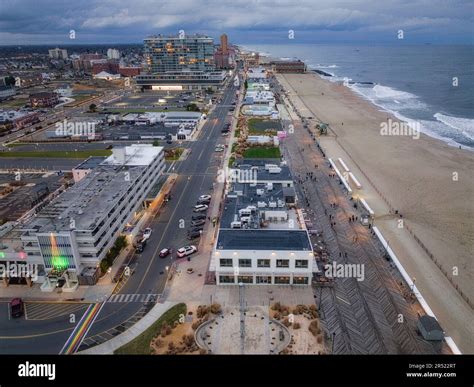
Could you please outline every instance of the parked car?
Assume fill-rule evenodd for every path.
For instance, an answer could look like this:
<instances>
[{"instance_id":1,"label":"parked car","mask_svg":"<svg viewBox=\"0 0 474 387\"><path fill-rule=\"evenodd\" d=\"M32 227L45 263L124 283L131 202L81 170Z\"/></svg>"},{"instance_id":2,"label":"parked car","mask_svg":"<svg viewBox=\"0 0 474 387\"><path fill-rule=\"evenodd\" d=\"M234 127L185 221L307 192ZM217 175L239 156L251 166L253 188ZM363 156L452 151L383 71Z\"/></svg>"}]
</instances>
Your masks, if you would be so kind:
<instances>
[{"instance_id":1,"label":"parked car","mask_svg":"<svg viewBox=\"0 0 474 387\"><path fill-rule=\"evenodd\" d=\"M167 248L165 248L160 251L159 256L163 258L169 255L170 253L171 255L171 249Z\"/></svg>"},{"instance_id":2,"label":"parked car","mask_svg":"<svg viewBox=\"0 0 474 387\"><path fill-rule=\"evenodd\" d=\"M18 318L22 316L24 310L24 306L23 302L21 298L15 298L10 301L10 315L14 318Z\"/></svg>"},{"instance_id":3,"label":"parked car","mask_svg":"<svg viewBox=\"0 0 474 387\"><path fill-rule=\"evenodd\" d=\"M200 197L199 195L199 200L211 200L211 195L201 195Z\"/></svg>"},{"instance_id":4,"label":"parked car","mask_svg":"<svg viewBox=\"0 0 474 387\"><path fill-rule=\"evenodd\" d=\"M200 212L207 211L208 209L208 205L203 204L199 204L195 206L194 207L193 211L196 212Z\"/></svg>"},{"instance_id":5,"label":"parked car","mask_svg":"<svg viewBox=\"0 0 474 387\"><path fill-rule=\"evenodd\" d=\"M197 205L208 205L210 203L210 199L206 199L202 200L200 199L197 201Z\"/></svg>"},{"instance_id":6,"label":"parked car","mask_svg":"<svg viewBox=\"0 0 474 387\"><path fill-rule=\"evenodd\" d=\"M193 227L197 227L205 224L205 219L201 219L199 220L195 220L191 221L191 226Z\"/></svg>"},{"instance_id":7,"label":"parked car","mask_svg":"<svg viewBox=\"0 0 474 387\"><path fill-rule=\"evenodd\" d=\"M200 225L202 226L197 226L189 230L188 231L189 235L191 233L197 232L201 232L203 229L204 225Z\"/></svg>"},{"instance_id":8,"label":"parked car","mask_svg":"<svg viewBox=\"0 0 474 387\"><path fill-rule=\"evenodd\" d=\"M143 236L149 238L151 236L152 230L151 228L146 228L143 233Z\"/></svg>"},{"instance_id":9,"label":"parked car","mask_svg":"<svg viewBox=\"0 0 474 387\"><path fill-rule=\"evenodd\" d=\"M135 249L136 253L141 253L143 252L145 247L146 247L147 241L148 240L144 239L142 240L136 244Z\"/></svg>"},{"instance_id":10,"label":"parked car","mask_svg":"<svg viewBox=\"0 0 474 387\"><path fill-rule=\"evenodd\" d=\"M200 232L191 232L193 233L189 233L187 237L188 240L193 240L199 238L200 238L201 234Z\"/></svg>"},{"instance_id":11,"label":"parked car","mask_svg":"<svg viewBox=\"0 0 474 387\"><path fill-rule=\"evenodd\" d=\"M177 250L177 256L181 258L182 257L188 256L196 252L197 252L197 247L193 245L189 245L191 246L185 246Z\"/></svg>"}]
</instances>

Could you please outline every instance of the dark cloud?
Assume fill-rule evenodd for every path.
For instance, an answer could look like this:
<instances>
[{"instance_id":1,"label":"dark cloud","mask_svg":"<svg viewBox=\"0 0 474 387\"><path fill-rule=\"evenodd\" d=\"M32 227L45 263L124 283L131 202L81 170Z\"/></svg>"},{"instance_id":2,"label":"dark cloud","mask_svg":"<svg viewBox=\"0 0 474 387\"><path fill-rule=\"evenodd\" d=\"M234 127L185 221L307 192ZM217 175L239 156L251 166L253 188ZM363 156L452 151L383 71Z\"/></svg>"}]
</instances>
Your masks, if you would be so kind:
<instances>
[{"instance_id":1,"label":"dark cloud","mask_svg":"<svg viewBox=\"0 0 474 387\"><path fill-rule=\"evenodd\" d=\"M335 40L356 41L388 41L394 39L400 28L414 41L472 42L474 9L472 1L418 0L374 0L360 1L338 0L230 0L210 0L206 1L186 0L155 1L145 0L79 0L71 1L49 0L19 0L0 2L0 44L55 43L126 43L139 42L147 35L158 33L172 33L181 29L191 32L201 32L216 36L225 30L236 42L282 42L286 40L290 29L295 31L295 36L305 42L317 41L322 37L327 41ZM69 40L69 32L73 28L76 32L76 41Z\"/></svg>"}]
</instances>

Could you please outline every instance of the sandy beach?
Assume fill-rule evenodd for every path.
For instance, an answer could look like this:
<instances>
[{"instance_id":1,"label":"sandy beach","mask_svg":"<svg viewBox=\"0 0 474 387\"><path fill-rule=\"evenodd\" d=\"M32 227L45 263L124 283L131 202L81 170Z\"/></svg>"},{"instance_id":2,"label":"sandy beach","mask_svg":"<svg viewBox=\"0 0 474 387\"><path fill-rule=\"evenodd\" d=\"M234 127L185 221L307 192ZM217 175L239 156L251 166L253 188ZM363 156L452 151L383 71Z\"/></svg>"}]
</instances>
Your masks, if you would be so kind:
<instances>
[{"instance_id":1,"label":"sandy beach","mask_svg":"<svg viewBox=\"0 0 474 387\"><path fill-rule=\"evenodd\" d=\"M302 74L281 74L276 77L288 93L291 101L304 117L311 116L330 125L330 132L321 138L321 144L330 158L342 157L361 182L362 188L359 192L374 210L376 215L375 223L380 229L410 275L416 278L416 284L440 321L447 334L452 337L463 352L474 353L474 328L468 326L474 319L473 308L465 301L474 302L474 226L474 152L456 148L422 134L418 139L405 135L380 135L381 125L388 120L397 121L395 117L360 97L345 86L329 82L312 73ZM403 230L396 227L400 216L394 215L394 209L403 215L404 225Z\"/></svg>"}]
</instances>

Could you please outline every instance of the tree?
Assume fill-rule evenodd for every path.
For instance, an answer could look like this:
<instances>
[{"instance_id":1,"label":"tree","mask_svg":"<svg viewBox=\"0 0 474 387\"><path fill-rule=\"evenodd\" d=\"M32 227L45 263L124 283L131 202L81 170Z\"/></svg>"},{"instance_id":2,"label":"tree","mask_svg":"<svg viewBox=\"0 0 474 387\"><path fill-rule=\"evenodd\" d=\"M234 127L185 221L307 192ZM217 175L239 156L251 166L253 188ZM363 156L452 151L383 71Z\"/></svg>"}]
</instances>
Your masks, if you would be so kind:
<instances>
[{"instance_id":1,"label":"tree","mask_svg":"<svg viewBox=\"0 0 474 387\"><path fill-rule=\"evenodd\" d=\"M189 111L199 112L200 110L198 106L194 103L193 103L186 105L186 110Z\"/></svg>"},{"instance_id":2,"label":"tree","mask_svg":"<svg viewBox=\"0 0 474 387\"><path fill-rule=\"evenodd\" d=\"M8 76L4 78L5 85L8 86L14 86L16 82L15 81L15 77L11 76Z\"/></svg>"},{"instance_id":3,"label":"tree","mask_svg":"<svg viewBox=\"0 0 474 387\"><path fill-rule=\"evenodd\" d=\"M244 85L245 89L249 88L248 87L248 82L249 81L245 80Z\"/></svg>"},{"instance_id":4,"label":"tree","mask_svg":"<svg viewBox=\"0 0 474 387\"><path fill-rule=\"evenodd\" d=\"M160 146L160 142L158 140L154 140L153 142L153 146Z\"/></svg>"},{"instance_id":5,"label":"tree","mask_svg":"<svg viewBox=\"0 0 474 387\"><path fill-rule=\"evenodd\" d=\"M95 112L97 108L96 104L92 103L91 105L90 103L89 110L91 112Z\"/></svg>"}]
</instances>

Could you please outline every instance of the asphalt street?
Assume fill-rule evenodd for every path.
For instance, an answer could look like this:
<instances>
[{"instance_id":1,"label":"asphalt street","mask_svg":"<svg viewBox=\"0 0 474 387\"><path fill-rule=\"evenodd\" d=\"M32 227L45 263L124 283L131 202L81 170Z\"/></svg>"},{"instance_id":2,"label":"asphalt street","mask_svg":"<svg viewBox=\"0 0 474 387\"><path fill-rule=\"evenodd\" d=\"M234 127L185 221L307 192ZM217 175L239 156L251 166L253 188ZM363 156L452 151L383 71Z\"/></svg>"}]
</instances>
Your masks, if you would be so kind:
<instances>
[{"instance_id":1,"label":"asphalt street","mask_svg":"<svg viewBox=\"0 0 474 387\"><path fill-rule=\"evenodd\" d=\"M221 131L227 118L228 112L235 95L236 88L232 84L223 92L222 101L208 117L196 141L190 143L191 152L185 160L175 163L173 172L179 175L171 192L172 198L162 209L160 213L152 222L153 233L143 253L136 257L138 263L133 274L118 294L161 294L166 282L166 266L170 267L175 255L161 259L158 254L163 247L171 248L175 251L179 248L190 243L186 238L188 228L193 214L192 209L201 194L211 194L220 163L222 153L215 152L215 144L222 141ZM2 315L7 312L7 304L0 304L1 333L0 338L0 353L58 353L74 327L62 316L40 321L19 319L13 321ZM114 302L106 303L88 333L86 339L111 330L127 321L132 317L143 312L143 302L133 301L129 302ZM184 228L180 228L180 219L184 220Z\"/></svg>"}]
</instances>

